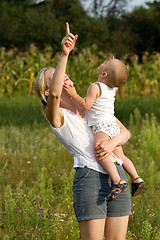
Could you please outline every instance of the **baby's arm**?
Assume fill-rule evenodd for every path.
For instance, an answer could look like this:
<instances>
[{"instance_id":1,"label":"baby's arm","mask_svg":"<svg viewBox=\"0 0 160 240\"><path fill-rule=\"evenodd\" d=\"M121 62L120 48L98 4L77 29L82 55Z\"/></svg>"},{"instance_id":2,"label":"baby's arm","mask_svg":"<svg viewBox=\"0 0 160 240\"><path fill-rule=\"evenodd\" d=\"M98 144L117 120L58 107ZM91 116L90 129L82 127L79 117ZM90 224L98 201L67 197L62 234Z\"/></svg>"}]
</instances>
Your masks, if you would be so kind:
<instances>
[{"instance_id":1,"label":"baby's arm","mask_svg":"<svg viewBox=\"0 0 160 240\"><path fill-rule=\"evenodd\" d=\"M117 94L118 88L118 87L116 87L115 91Z\"/></svg>"},{"instance_id":2,"label":"baby's arm","mask_svg":"<svg viewBox=\"0 0 160 240\"><path fill-rule=\"evenodd\" d=\"M91 108L95 100L100 94L100 90L98 84L94 84L90 85L90 87L88 89L87 94L85 98L80 97L77 93L75 88L69 84L68 86L67 82L65 85L64 83L64 88L70 96L75 103L84 110L87 110Z\"/></svg>"}]
</instances>

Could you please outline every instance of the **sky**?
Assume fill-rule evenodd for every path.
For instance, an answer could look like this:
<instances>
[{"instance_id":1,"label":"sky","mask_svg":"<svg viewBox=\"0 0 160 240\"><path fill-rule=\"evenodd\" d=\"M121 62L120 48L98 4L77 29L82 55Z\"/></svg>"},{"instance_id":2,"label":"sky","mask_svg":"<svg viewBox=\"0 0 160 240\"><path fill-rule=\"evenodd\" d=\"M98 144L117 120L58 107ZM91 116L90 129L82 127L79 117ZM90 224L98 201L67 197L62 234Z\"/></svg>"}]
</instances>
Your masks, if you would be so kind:
<instances>
[{"instance_id":1,"label":"sky","mask_svg":"<svg viewBox=\"0 0 160 240\"><path fill-rule=\"evenodd\" d=\"M132 11L135 6L145 5L145 2L153 2L153 0L128 0L127 3L127 9L128 11ZM89 0L85 1L86 0L81 0L81 1L83 4L84 8L88 8L89 7L92 2L93 4L93 0ZM109 2L109 0L108 1L106 0L106 2Z\"/></svg>"},{"instance_id":2,"label":"sky","mask_svg":"<svg viewBox=\"0 0 160 240\"><path fill-rule=\"evenodd\" d=\"M131 0L133 1L128 1L128 6L129 10L131 10L136 6L145 5L145 2L149 1L147 2L154 2L150 0Z\"/></svg>"}]
</instances>

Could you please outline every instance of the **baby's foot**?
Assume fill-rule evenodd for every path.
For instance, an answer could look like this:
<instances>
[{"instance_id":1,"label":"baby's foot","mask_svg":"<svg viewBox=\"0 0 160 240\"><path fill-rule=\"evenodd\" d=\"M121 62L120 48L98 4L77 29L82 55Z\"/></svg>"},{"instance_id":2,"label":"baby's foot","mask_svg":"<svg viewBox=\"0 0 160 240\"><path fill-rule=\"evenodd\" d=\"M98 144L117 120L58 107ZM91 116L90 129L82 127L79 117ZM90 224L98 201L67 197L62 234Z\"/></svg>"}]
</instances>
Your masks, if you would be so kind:
<instances>
[{"instance_id":1,"label":"baby's foot","mask_svg":"<svg viewBox=\"0 0 160 240\"><path fill-rule=\"evenodd\" d=\"M131 193L132 197L139 195L142 191L144 189L145 183L139 176L138 178L137 178L131 183L132 191Z\"/></svg>"},{"instance_id":2,"label":"baby's foot","mask_svg":"<svg viewBox=\"0 0 160 240\"><path fill-rule=\"evenodd\" d=\"M111 193L108 199L107 200L111 201L118 197L121 192L126 188L128 184L125 180L121 179L120 178L120 183L118 184L113 184L112 187Z\"/></svg>"}]
</instances>

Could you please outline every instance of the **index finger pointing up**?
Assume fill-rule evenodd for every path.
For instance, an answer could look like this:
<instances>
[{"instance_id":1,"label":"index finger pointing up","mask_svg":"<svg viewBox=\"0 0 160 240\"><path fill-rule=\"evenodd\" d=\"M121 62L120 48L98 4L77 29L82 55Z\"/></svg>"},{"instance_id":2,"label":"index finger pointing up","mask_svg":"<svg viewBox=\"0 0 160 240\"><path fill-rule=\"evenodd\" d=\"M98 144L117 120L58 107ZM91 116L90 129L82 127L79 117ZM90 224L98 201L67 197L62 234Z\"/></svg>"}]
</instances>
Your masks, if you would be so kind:
<instances>
[{"instance_id":1,"label":"index finger pointing up","mask_svg":"<svg viewBox=\"0 0 160 240\"><path fill-rule=\"evenodd\" d=\"M70 23L66 22L66 35L70 33L70 29L69 24Z\"/></svg>"}]
</instances>

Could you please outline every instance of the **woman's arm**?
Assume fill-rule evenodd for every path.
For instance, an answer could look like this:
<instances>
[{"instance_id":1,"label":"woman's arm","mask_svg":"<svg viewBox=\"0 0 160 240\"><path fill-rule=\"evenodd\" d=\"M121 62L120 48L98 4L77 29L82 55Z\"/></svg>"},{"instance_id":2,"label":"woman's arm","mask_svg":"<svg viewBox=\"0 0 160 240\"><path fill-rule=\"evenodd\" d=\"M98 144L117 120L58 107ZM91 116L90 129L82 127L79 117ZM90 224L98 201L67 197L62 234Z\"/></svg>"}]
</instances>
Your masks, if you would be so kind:
<instances>
[{"instance_id":1,"label":"woman's arm","mask_svg":"<svg viewBox=\"0 0 160 240\"><path fill-rule=\"evenodd\" d=\"M64 82L64 78L66 69L66 66L69 54L74 47L76 41L78 37L78 35L74 35L70 33L69 25L70 24L66 23L66 35L63 39L61 43L62 45L62 53L57 67L55 71L52 79L50 83L49 84L49 94L47 104L46 112L46 116L49 121L53 127L58 128L62 126L63 124L63 115L61 110L60 109L60 103L62 90Z\"/></svg>"},{"instance_id":2,"label":"woman's arm","mask_svg":"<svg viewBox=\"0 0 160 240\"><path fill-rule=\"evenodd\" d=\"M129 139L130 139L131 135L129 130L116 118L116 122L119 127L121 131L121 133L117 135L118 141L117 147L118 146L124 145Z\"/></svg>"},{"instance_id":3,"label":"woman's arm","mask_svg":"<svg viewBox=\"0 0 160 240\"><path fill-rule=\"evenodd\" d=\"M97 146L95 146L95 155L98 160L102 160L107 156L111 154L115 148L115 147L123 145L130 139L130 133L118 119L116 117L116 122L120 128L120 134L117 135L109 140L103 141Z\"/></svg>"}]
</instances>

